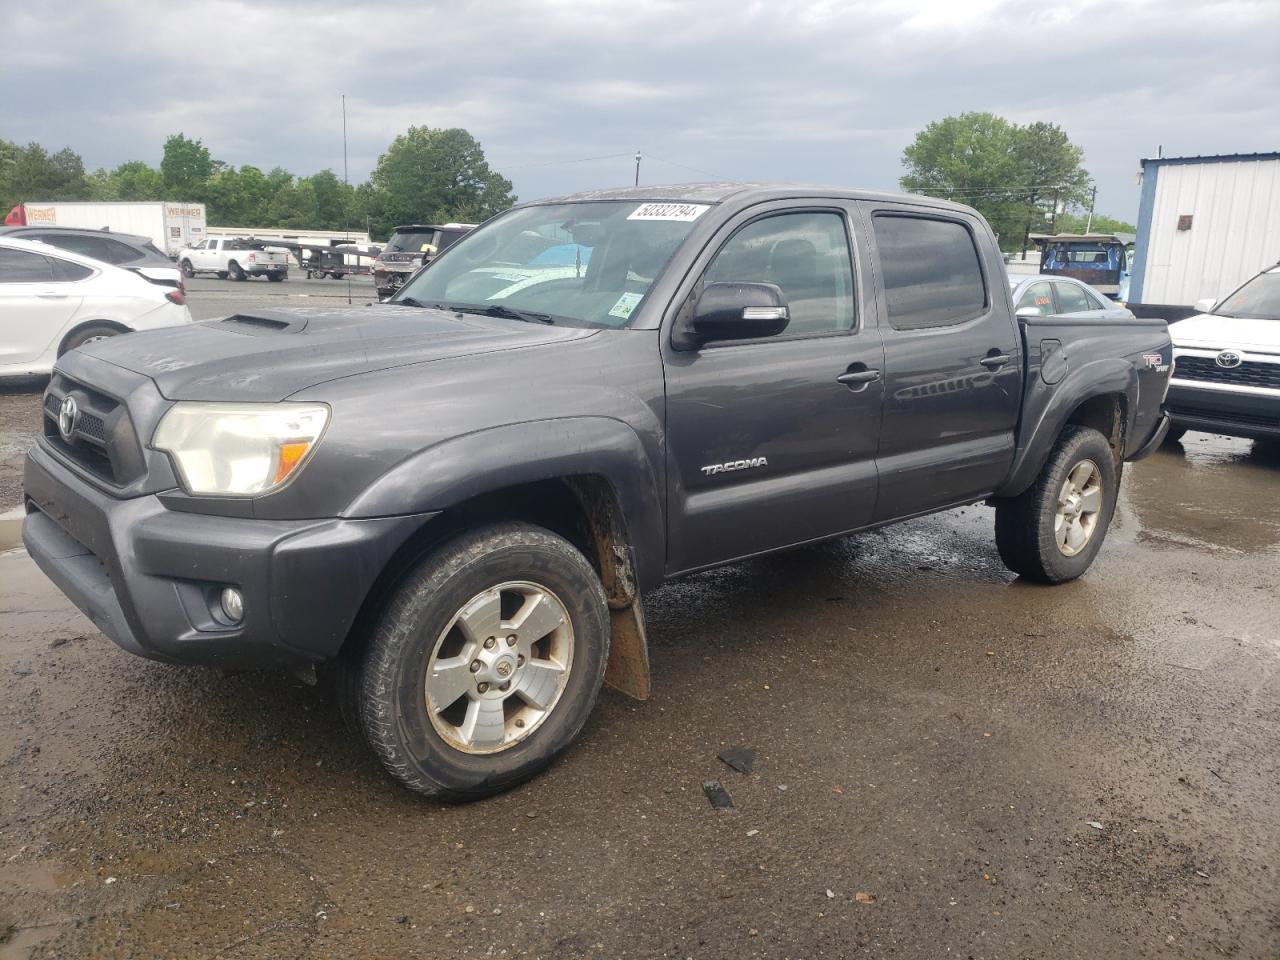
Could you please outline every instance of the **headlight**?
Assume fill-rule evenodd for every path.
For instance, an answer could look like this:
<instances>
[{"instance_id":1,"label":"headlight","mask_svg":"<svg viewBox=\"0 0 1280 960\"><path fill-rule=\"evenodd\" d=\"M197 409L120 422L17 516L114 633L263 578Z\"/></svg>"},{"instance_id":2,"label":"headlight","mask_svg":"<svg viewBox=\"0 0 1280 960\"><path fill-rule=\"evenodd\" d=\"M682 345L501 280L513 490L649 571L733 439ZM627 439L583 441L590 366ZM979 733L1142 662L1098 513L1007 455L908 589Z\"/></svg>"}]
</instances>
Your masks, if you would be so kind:
<instances>
[{"instance_id":1,"label":"headlight","mask_svg":"<svg viewBox=\"0 0 1280 960\"><path fill-rule=\"evenodd\" d=\"M165 414L155 432L152 447L171 454L186 490L193 495L248 496L265 493L283 484L300 469L322 434L329 417L329 408L323 404L287 402L274 404L179 402Z\"/></svg>"}]
</instances>

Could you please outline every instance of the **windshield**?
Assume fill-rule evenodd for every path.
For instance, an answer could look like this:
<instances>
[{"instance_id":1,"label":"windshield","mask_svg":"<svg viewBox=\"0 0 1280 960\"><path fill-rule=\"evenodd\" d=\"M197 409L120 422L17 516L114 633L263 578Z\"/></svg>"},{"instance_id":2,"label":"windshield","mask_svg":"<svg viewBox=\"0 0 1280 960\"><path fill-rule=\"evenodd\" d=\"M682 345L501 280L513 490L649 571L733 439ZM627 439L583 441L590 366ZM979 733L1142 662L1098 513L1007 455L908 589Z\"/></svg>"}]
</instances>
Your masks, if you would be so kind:
<instances>
[{"instance_id":1,"label":"windshield","mask_svg":"<svg viewBox=\"0 0 1280 960\"><path fill-rule=\"evenodd\" d=\"M1280 320L1280 269L1257 275L1224 300L1213 312L1217 315L1235 318L1250 318Z\"/></svg>"},{"instance_id":2,"label":"windshield","mask_svg":"<svg viewBox=\"0 0 1280 960\"><path fill-rule=\"evenodd\" d=\"M708 209L707 205L600 201L596 202L534 206L513 211L460 240L397 295L394 302L508 315L516 311L544 322L613 327L625 327L698 217Z\"/></svg>"}]
</instances>

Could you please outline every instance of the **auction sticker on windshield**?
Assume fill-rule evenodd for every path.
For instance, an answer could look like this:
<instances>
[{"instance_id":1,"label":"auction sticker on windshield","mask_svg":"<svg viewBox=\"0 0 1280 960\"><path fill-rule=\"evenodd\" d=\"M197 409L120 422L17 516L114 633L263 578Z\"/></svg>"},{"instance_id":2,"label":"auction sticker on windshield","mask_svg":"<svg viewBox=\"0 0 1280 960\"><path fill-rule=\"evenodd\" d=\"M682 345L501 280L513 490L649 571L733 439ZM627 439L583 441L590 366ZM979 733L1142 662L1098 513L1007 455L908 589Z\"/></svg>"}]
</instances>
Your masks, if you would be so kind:
<instances>
[{"instance_id":1,"label":"auction sticker on windshield","mask_svg":"<svg viewBox=\"0 0 1280 960\"><path fill-rule=\"evenodd\" d=\"M631 292L624 292L609 312L609 316L617 317L623 319L628 319L635 308L643 298L643 294Z\"/></svg>"},{"instance_id":2,"label":"auction sticker on windshield","mask_svg":"<svg viewBox=\"0 0 1280 960\"><path fill-rule=\"evenodd\" d=\"M646 203L641 205L628 216L627 220L649 220L691 222L695 220L707 210L710 206L702 204L672 203Z\"/></svg>"}]
</instances>

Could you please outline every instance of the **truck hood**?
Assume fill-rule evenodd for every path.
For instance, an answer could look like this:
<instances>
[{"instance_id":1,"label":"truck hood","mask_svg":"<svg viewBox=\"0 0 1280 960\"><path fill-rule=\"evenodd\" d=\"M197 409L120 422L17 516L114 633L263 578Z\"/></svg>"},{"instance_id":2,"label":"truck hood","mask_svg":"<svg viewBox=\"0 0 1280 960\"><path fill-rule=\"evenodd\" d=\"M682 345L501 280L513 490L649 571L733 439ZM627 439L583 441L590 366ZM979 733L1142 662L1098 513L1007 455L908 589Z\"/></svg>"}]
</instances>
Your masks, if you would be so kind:
<instances>
[{"instance_id":1,"label":"truck hood","mask_svg":"<svg viewBox=\"0 0 1280 960\"><path fill-rule=\"evenodd\" d=\"M1263 319L1226 317L1208 314L1199 314L1170 325L1170 333L1175 346L1215 350L1240 349L1251 352L1280 354L1280 321Z\"/></svg>"},{"instance_id":2,"label":"truck hood","mask_svg":"<svg viewBox=\"0 0 1280 960\"><path fill-rule=\"evenodd\" d=\"M81 347L84 353L154 379L161 393L169 399L220 401L277 401L322 382L391 368L488 353L563 343L591 336L594 331L396 305L379 304L362 307L263 309L226 318L113 338Z\"/></svg>"}]
</instances>

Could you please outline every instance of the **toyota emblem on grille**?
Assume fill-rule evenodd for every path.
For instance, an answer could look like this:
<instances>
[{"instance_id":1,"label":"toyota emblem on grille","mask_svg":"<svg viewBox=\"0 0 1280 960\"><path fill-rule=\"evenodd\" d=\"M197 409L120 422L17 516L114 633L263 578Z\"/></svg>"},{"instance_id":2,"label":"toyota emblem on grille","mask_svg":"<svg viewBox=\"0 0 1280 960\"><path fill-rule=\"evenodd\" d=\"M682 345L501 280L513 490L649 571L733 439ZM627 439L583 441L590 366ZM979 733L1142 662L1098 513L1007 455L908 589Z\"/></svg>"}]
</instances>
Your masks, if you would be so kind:
<instances>
[{"instance_id":1,"label":"toyota emblem on grille","mask_svg":"<svg viewBox=\"0 0 1280 960\"><path fill-rule=\"evenodd\" d=\"M60 434L65 441L70 442L71 438L79 417L78 406L73 396L68 396L63 399L58 416L58 426Z\"/></svg>"},{"instance_id":2,"label":"toyota emblem on grille","mask_svg":"<svg viewBox=\"0 0 1280 960\"><path fill-rule=\"evenodd\" d=\"M1219 353L1215 359L1215 363L1220 367L1227 369L1239 367L1242 363L1242 359L1238 353L1231 351L1224 351Z\"/></svg>"}]
</instances>

